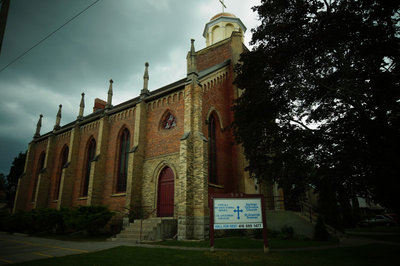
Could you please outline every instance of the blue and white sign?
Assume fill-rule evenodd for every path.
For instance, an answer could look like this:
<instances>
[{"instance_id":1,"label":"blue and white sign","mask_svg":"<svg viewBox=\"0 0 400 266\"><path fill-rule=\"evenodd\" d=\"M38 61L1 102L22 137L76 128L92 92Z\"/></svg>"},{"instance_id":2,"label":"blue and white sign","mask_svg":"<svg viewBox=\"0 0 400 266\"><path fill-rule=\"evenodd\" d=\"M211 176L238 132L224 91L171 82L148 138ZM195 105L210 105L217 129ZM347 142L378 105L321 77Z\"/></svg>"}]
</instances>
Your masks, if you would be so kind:
<instances>
[{"instance_id":1,"label":"blue and white sign","mask_svg":"<svg viewBox=\"0 0 400 266\"><path fill-rule=\"evenodd\" d=\"M261 198L214 198L214 229L262 229L263 227Z\"/></svg>"}]
</instances>

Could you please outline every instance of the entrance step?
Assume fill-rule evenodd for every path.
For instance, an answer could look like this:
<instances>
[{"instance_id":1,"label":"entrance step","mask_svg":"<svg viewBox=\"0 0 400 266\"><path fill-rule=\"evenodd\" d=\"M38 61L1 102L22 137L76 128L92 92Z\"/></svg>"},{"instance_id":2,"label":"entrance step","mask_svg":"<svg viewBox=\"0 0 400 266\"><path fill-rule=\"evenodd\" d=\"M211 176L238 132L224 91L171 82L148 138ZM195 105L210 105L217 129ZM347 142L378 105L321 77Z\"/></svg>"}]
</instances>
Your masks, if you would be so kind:
<instances>
[{"instance_id":1,"label":"entrance step","mask_svg":"<svg viewBox=\"0 0 400 266\"><path fill-rule=\"evenodd\" d=\"M156 218L140 219L136 219L133 223L129 223L129 225L120 232L116 237L111 239L113 241L126 241L139 243L145 241L160 241L167 238L172 238L176 234L177 230L177 220L172 218L162 218L158 217Z\"/></svg>"}]
</instances>

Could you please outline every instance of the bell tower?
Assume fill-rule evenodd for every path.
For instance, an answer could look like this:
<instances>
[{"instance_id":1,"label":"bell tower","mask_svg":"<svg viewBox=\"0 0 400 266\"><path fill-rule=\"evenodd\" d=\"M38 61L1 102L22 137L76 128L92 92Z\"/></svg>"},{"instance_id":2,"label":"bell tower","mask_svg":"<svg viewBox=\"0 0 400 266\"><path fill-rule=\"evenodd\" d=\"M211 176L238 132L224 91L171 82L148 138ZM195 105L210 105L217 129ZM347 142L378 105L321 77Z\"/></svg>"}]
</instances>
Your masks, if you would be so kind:
<instances>
[{"instance_id":1,"label":"bell tower","mask_svg":"<svg viewBox=\"0 0 400 266\"><path fill-rule=\"evenodd\" d=\"M203 32L203 36L206 40L206 45L207 47L216 43L223 40L231 37L232 32L240 32L242 36L242 43L246 28L242 21L234 15L230 13L223 12L216 15L212 17L208 23L206 24Z\"/></svg>"}]
</instances>

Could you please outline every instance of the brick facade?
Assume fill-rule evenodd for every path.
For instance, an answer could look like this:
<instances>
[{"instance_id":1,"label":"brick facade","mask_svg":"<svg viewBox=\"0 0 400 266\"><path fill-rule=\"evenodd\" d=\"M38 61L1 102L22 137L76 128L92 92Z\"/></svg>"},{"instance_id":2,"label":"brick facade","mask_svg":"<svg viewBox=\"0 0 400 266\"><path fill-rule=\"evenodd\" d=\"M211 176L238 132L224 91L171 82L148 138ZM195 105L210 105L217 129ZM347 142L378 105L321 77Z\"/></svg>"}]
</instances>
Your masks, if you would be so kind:
<instances>
[{"instance_id":1,"label":"brick facade","mask_svg":"<svg viewBox=\"0 0 400 266\"><path fill-rule=\"evenodd\" d=\"M203 239L208 237L209 217L208 198L210 193L221 193L236 192L255 193L255 183L244 170L245 162L241 148L235 144L231 126L233 119L232 105L239 92L233 84L234 76L233 69L243 51L242 36L239 32L234 32L230 38L214 44L196 52L193 45L187 56L188 64L188 74L186 78L147 94L146 90L138 97L116 106L106 105L104 101L96 99L94 112L73 122L41 136L36 136L29 146L24 174L19 182L14 210L27 210L37 207L59 208L69 206L100 204L107 205L110 209L118 212L120 216L127 215L128 209L139 211L145 216L157 216L159 186L158 182L160 174L165 167L170 167L174 175L174 210L173 215L178 221L177 233L179 239ZM208 121L212 115L217 123L216 132L217 184L211 184L208 179ZM127 161L126 192L116 191L120 163L120 151L121 135L124 129L129 130L129 150ZM92 139L97 143L93 160L88 164L87 157L89 143ZM90 168L89 188L87 197L82 194L85 175L89 164ZM39 171L38 182L35 190L35 175L38 171L40 156L46 154L44 169ZM69 150L67 164L61 167L61 155L66 146ZM165 129L165 121L171 115L175 122L172 128ZM58 177L60 190L58 199L55 195Z\"/></svg>"}]
</instances>

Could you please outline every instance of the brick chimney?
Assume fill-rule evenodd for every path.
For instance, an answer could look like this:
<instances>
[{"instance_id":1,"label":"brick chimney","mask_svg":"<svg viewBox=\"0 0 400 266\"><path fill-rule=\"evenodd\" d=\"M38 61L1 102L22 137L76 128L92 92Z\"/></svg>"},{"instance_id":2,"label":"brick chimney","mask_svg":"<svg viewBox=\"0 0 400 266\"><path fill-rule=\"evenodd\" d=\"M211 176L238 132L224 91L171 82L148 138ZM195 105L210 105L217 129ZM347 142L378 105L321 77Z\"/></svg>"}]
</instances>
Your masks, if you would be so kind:
<instances>
[{"instance_id":1,"label":"brick chimney","mask_svg":"<svg viewBox=\"0 0 400 266\"><path fill-rule=\"evenodd\" d=\"M93 113L94 112L98 111L96 110L104 109L106 106L107 102L98 98L97 97L94 101Z\"/></svg>"}]
</instances>

